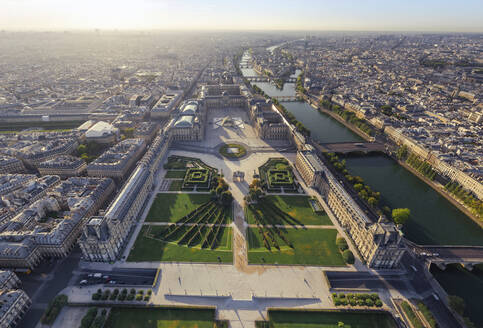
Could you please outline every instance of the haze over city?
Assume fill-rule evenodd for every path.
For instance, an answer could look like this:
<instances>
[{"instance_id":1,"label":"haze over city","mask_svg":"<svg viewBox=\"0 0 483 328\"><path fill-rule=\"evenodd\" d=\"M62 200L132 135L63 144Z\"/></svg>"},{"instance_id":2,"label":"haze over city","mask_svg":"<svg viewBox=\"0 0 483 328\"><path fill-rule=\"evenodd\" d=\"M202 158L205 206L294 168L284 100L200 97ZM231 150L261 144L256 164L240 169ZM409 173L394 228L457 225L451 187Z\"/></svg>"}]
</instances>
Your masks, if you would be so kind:
<instances>
[{"instance_id":1,"label":"haze over city","mask_svg":"<svg viewBox=\"0 0 483 328\"><path fill-rule=\"evenodd\" d=\"M194 0L141 0L137 1L123 0L86 0L82 1L66 0L1 0L0 5L0 29L13 30L60 30L69 29L168 30L280 30L406 31L483 32L481 0L473 0L453 1L449 0L399 1L369 0L365 1L353 0L306 0L292 1L284 0L248 1Z\"/></svg>"}]
</instances>

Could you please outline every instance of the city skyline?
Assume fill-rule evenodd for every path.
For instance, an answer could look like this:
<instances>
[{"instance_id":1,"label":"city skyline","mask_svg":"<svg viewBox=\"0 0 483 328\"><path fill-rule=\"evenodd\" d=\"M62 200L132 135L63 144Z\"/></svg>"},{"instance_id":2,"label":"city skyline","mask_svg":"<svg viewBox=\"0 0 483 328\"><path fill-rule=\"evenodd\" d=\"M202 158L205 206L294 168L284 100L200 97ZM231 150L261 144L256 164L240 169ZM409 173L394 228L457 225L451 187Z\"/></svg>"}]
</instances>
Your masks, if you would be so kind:
<instances>
[{"instance_id":1,"label":"city skyline","mask_svg":"<svg viewBox=\"0 0 483 328\"><path fill-rule=\"evenodd\" d=\"M242 1L198 0L0 0L0 328L78 327L93 328L181 327L188 328L298 328L302 326L368 328L430 327L451 328L483 327L483 78L483 0L420 0L289 0Z\"/></svg>"},{"instance_id":2,"label":"city skyline","mask_svg":"<svg viewBox=\"0 0 483 328\"><path fill-rule=\"evenodd\" d=\"M423 1L390 2L375 0L361 2L355 1L316 1L306 0L294 2L269 0L262 3L251 0L243 2L211 0L202 2L187 0L183 1L161 0L144 0L135 2L124 0L116 1L108 0L100 2L89 0L80 2L53 0L38 1L28 0L15 1L5 0L0 5L0 30L90 30L94 29L115 30L306 30L333 31L411 31L434 32L483 32L483 24L481 2L472 0L461 1L456 9L454 1Z\"/></svg>"}]
</instances>

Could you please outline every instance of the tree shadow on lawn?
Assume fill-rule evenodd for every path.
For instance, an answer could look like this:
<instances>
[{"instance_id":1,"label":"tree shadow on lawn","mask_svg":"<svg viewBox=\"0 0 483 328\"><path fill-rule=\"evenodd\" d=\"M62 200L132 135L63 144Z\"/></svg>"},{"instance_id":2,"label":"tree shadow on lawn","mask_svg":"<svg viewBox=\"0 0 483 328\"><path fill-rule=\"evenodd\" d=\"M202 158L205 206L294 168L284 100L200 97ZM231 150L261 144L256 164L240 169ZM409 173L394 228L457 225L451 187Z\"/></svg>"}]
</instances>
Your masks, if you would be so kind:
<instances>
[{"instance_id":1,"label":"tree shadow on lawn","mask_svg":"<svg viewBox=\"0 0 483 328\"><path fill-rule=\"evenodd\" d=\"M150 213L148 215L148 222L158 221L167 222L171 222L173 217L176 217L176 221L187 215L200 206L209 201L209 195L205 194L191 194L185 193L183 194L159 194L160 200L150 209ZM179 197L188 197L187 201L178 200Z\"/></svg>"},{"instance_id":2,"label":"tree shadow on lawn","mask_svg":"<svg viewBox=\"0 0 483 328\"><path fill-rule=\"evenodd\" d=\"M223 254L228 251L219 249L220 246L222 247L227 245L218 245L215 249L206 248L202 249L197 245L193 247L189 247L185 245L179 245L175 242L163 240L161 236L165 228L161 226L149 226L142 229L135 244L128 257L128 262L142 262L151 261L174 262L211 262L216 263L219 256L225 264L227 260ZM220 234L220 242L223 238L223 233ZM223 226L223 232L227 229ZM232 253L230 250L230 259Z\"/></svg>"}]
</instances>

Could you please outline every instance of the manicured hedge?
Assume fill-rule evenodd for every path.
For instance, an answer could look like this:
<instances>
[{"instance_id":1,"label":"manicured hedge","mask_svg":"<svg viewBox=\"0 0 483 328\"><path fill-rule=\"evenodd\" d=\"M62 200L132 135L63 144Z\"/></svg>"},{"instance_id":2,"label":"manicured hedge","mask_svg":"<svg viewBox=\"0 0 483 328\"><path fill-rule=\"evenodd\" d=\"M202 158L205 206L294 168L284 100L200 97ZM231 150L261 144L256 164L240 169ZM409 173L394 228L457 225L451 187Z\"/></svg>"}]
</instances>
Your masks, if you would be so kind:
<instances>
[{"instance_id":1,"label":"manicured hedge","mask_svg":"<svg viewBox=\"0 0 483 328\"><path fill-rule=\"evenodd\" d=\"M67 304L68 300L67 296L63 294L57 296L50 302L48 307L41 319L41 323L50 325L54 322L63 307Z\"/></svg>"},{"instance_id":2,"label":"manicured hedge","mask_svg":"<svg viewBox=\"0 0 483 328\"><path fill-rule=\"evenodd\" d=\"M346 263L350 264L354 264L355 260L353 253L348 249L344 250L346 251L343 251L342 255Z\"/></svg>"},{"instance_id":3,"label":"manicured hedge","mask_svg":"<svg viewBox=\"0 0 483 328\"><path fill-rule=\"evenodd\" d=\"M437 328L438 326L437 322L432 313L427 307L426 305L421 302L420 302L417 304L418 308L424 316L432 328Z\"/></svg>"},{"instance_id":4,"label":"manicured hedge","mask_svg":"<svg viewBox=\"0 0 483 328\"><path fill-rule=\"evenodd\" d=\"M93 307L94 308L89 308L87 312L82 319L79 328L90 328L92 323L93 323L97 315L97 308Z\"/></svg>"},{"instance_id":5,"label":"manicured hedge","mask_svg":"<svg viewBox=\"0 0 483 328\"><path fill-rule=\"evenodd\" d=\"M379 297L377 293L369 294L361 293L363 294L343 293L333 293L332 298L335 306L357 306L378 307L382 307L383 304Z\"/></svg>"},{"instance_id":6,"label":"manicured hedge","mask_svg":"<svg viewBox=\"0 0 483 328\"><path fill-rule=\"evenodd\" d=\"M409 319L414 328L424 328L424 326L420 319L417 317L412 308L406 301L405 301L401 303L401 306L403 310Z\"/></svg>"}]
</instances>

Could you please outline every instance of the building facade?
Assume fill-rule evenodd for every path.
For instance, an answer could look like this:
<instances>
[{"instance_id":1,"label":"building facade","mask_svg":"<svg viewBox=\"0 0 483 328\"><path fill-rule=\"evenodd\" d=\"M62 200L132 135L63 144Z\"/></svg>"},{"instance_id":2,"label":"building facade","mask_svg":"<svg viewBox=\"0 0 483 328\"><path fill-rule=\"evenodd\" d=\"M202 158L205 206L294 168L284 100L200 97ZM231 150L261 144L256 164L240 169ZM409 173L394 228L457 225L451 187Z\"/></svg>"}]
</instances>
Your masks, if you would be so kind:
<instances>
[{"instance_id":1,"label":"building facade","mask_svg":"<svg viewBox=\"0 0 483 328\"><path fill-rule=\"evenodd\" d=\"M112 179L106 178L92 178L74 177L64 181L48 190L46 196L34 202L28 207L22 210L9 221L2 225L0 235L0 266L11 268L26 268L33 269L44 257L64 257L71 251L82 229L88 218L96 213L114 190L114 183Z\"/></svg>"},{"instance_id":2,"label":"building facade","mask_svg":"<svg viewBox=\"0 0 483 328\"><path fill-rule=\"evenodd\" d=\"M61 155L56 158L49 160L43 162L38 165L38 170L41 175L57 175L63 178L79 176L83 174L87 170L87 166L86 162L82 159L73 156L67 155Z\"/></svg>"},{"instance_id":3,"label":"building facade","mask_svg":"<svg viewBox=\"0 0 483 328\"><path fill-rule=\"evenodd\" d=\"M146 153L139 162L137 166L116 197L111 203L103 216L99 216L91 217L89 221L85 226L79 239L79 243L84 259L88 261L113 261L117 260L125 246L129 236L145 206L153 187L155 176L162 161L168 150L171 139L168 129L164 129L155 139Z\"/></svg>"},{"instance_id":4,"label":"building facade","mask_svg":"<svg viewBox=\"0 0 483 328\"><path fill-rule=\"evenodd\" d=\"M297 152L296 167L306 184L311 187L318 189L323 199L348 235L354 243L363 259L369 267L380 269L389 269L397 267L405 251L402 235L395 225L384 218L380 218L377 222L372 221L356 203L318 157L313 150L309 149Z\"/></svg>"},{"instance_id":5,"label":"building facade","mask_svg":"<svg viewBox=\"0 0 483 328\"><path fill-rule=\"evenodd\" d=\"M24 291L20 289L14 290L0 290L0 327L11 328L16 327L31 305L32 303L29 297Z\"/></svg>"},{"instance_id":6,"label":"building facade","mask_svg":"<svg viewBox=\"0 0 483 328\"><path fill-rule=\"evenodd\" d=\"M8 271L0 270L0 327L11 328L16 327L31 305L31 301L27 294L22 290L20 289L21 281L14 272Z\"/></svg>"},{"instance_id":7,"label":"building facade","mask_svg":"<svg viewBox=\"0 0 483 328\"><path fill-rule=\"evenodd\" d=\"M173 141L201 141L204 137L206 115L206 111L202 101L196 100L188 100L181 105L178 116L169 123L171 137Z\"/></svg>"},{"instance_id":8,"label":"building facade","mask_svg":"<svg viewBox=\"0 0 483 328\"><path fill-rule=\"evenodd\" d=\"M22 162L22 161L14 157L3 155L0 154L0 174L13 173L20 173L25 172L25 167Z\"/></svg>"},{"instance_id":9,"label":"building facade","mask_svg":"<svg viewBox=\"0 0 483 328\"><path fill-rule=\"evenodd\" d=\"M239 85L232 84L234 85L207 85L202 87L200 100L203 100L207 110L213 109L232 108L237 108L248 109L248 102L246 97L241 93L241 89Z\"/></svg>"},{"instance_id":10,"label":"building facade","mask_svg":"<svg viewBox=\"0 0 483 328\"><path fill-rule=\"evenodd\" d=\"M263 102L257 102L250 107L250 118L255 128L256 133L261 139L268 140L290 140L290 130L288 126L284 123L282 118L279 113L274 111L272 108L273 104L270 100Z\"/></svg>"},{"instance_id":11,"label":"building facade","mask_svg":"<svg viewBox=\"0 0 483 328\"><path fill-rule=\"evenodd\" d=\"M95 177L109 177L119 179L123 179L142 155L146 147L145 140L136 138L134 139L127 139L120 142L107 150L99 157L87 166L87 175Z\"/></svg>"}]
</instances>

